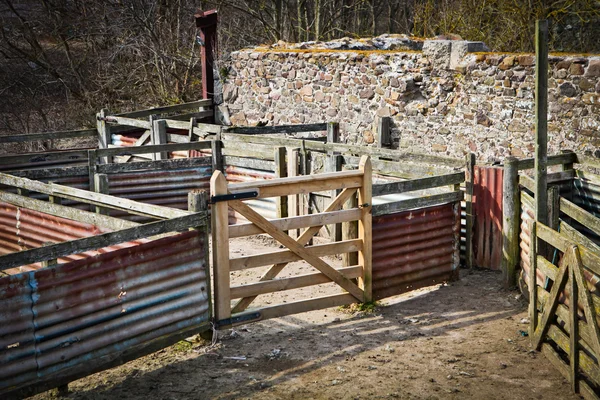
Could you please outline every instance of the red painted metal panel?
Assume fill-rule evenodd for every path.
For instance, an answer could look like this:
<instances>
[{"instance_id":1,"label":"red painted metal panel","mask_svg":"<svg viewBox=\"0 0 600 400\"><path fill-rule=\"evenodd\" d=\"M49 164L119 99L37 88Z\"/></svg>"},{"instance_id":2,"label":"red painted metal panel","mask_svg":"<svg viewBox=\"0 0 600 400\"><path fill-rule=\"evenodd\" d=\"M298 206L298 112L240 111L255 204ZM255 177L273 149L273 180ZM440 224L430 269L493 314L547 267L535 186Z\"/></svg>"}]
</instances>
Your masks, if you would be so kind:
<instances>
[{"instance_id":1,"label":"red painted metal panel","mask_svg":"<svg viewBox=\"0 0 600 400\"><path fill-rule=\"evenodd\" d=\"M0 320L12 322L0 325L0 397L30 395L68 381L145 354L171 344L182 338L206 327L210 316L207 272L205 232L191 231L52 267L0 279Z\"/></svg>"},{"instance_id":2,"label":"red painted metal panel","mask_svg":"<svg viewBox=\"0 0 600 400\"><path fill-rule=\"evenodd\" d=\"M474 225L473 228L473 243L474 259L477 266L490 269L497 270L501 269L502 255L502 207L503 185L503 169L498 167L493 167L475 166L474 175L473 202Z\"/></svg>"},{"instance_id":3,"label":"red painted metal panel","mask_svg":"<svg viewBox=\"0 0 600 400\"><path fill-rule=\"evenodd\" d=\"M379 299L448 281L458 279L460 240L460 203L453 203L444 205L380 216L373 218L373 297Z\"/></svg>"}]
</instances>

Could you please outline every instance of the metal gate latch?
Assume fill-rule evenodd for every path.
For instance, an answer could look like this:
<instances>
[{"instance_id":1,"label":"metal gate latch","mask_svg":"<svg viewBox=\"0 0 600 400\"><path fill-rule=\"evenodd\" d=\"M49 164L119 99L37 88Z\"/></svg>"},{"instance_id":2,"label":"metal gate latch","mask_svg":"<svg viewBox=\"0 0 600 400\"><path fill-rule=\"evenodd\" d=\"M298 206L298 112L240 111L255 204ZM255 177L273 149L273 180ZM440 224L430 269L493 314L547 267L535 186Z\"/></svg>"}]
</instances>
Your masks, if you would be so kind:
<instances>
[{"instance_id":1,"label":"metal gate latch","mask_svg":"<svg viewBox=\"0 0 600 400\"><path fill-rule=\"evenodd\" d=\"M211 196L210 203L214 204L218 202L233 200L238 200L258 197L258 191L251 191L249 192L242 192L230 194Z\"/></svg>"}]
</instances>

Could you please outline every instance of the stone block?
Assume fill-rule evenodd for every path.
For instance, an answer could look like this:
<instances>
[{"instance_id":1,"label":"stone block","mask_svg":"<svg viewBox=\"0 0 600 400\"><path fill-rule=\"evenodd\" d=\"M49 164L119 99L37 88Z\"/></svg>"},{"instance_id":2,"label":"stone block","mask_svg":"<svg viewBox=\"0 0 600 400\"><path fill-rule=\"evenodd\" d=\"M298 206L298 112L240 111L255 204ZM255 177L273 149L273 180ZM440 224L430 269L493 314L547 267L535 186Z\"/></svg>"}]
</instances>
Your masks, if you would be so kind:
<instances>
[{"instance_id":1,"label":"stone block","mask_svg":"<svg viewBox=\"0 0 600 400\"><path fill-rule=\"evenodd\" d=\"M577 91L575 87L569 82L564 82L566 83L562 83L559 87L559 91L562 96L569 97L574 97L577 95Z\"/></svg>"},{"instance_id":2,"label":"stone block","mask_svg":"<svg viewBox=\"0 0 600 400\"><path fill-rule=\"evenodd\" d=\"M600 59L595 59L597 60L590 60L588 67L585 72L584 76L589 77L596 78L600 77Z\"/></svg>"}]
</instances>

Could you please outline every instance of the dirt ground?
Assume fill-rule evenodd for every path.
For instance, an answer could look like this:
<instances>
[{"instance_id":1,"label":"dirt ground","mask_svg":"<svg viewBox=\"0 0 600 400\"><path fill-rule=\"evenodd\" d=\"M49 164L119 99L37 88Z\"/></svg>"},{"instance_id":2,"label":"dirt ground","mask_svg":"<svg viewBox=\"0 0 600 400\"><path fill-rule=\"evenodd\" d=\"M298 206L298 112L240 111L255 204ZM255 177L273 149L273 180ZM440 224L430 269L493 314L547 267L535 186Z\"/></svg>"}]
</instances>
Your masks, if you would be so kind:
<instances>
[{"instance_id":1,"label":"dirt ground","mask_svg":"<svg viewBox=\"0 0 600 400\"><path fill-rule=\"evenodd\" d=\"M199 339L186 341L124 365L69 384L70 399L378 399L576 399L568 384L540 353L531 350L526 332L527 306L518 292L502 290L500 273L478 270L469 272L462 270L460 281L420 290L383 300L373 312L351 312L347 309L333 308L259 322L221 332L215 345ZM257 305L289 301L300 296L314 296L332 293L339 290L330 284L290 292L259 297ZM247 239L232 241L231 252L233 256L259 253L272 246L268 240ZM251 282L261 271L251 270L233 276L234 283ZM308 273L310 267L296 263L288 267L287 276ZM55 393L47 392L34 398L39 399L57 398Z\"/></svg>"}]
</instances>

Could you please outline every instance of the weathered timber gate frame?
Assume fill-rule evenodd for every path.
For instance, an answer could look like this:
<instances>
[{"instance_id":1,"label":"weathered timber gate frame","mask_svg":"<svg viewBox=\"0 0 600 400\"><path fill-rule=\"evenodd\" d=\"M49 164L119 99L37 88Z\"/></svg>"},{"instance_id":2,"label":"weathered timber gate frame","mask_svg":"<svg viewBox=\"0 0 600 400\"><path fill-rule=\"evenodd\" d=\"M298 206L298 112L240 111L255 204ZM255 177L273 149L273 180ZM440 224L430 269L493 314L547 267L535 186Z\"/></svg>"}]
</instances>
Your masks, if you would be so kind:
<instances>
[{"instance_id":1,"label":"weathered timber gate frame","mask_svg":"<svg viewBox=\"0 0 600 400\"><path fill-rule=\"evenodd\" d=\"M212 225L215 305L215 315L219 326L227 326L251 320L272 318L312 310L372 300L371 255L371 194L372 186L370 157L361 158L358 170L279 179L261 182L252 182L228 185L222 172L215 172L211 180ZM278 219L269 221L242 202L244 198L278 197L310 192L340 189L340 193L322 214ZM335 282L348 293L306 300L259 309L243 314L248 305L260 294L330 282ZM229 238L247 236L259 233L266 233L285 246L288 250L232 259L229 254ZM321 227L327 224L346 222L358 220L358 238L325 245L305 246ZM263 275L258 283L230 287L230 272L238 270L272 264L271 268ZM290 261L304 260L317 269L319 273L283 279L273 280ZM320 256L358 251L358 265L335 269L322 260ZM228 226L228 206L241 214L251 223ZM346 201L358 191L358 207L340 210ZM307 228L295 241L284 230ZM232 308L231 299L241 298ZM352 282L358 277L358 284Z\"/></svg>"}]
</instances>

